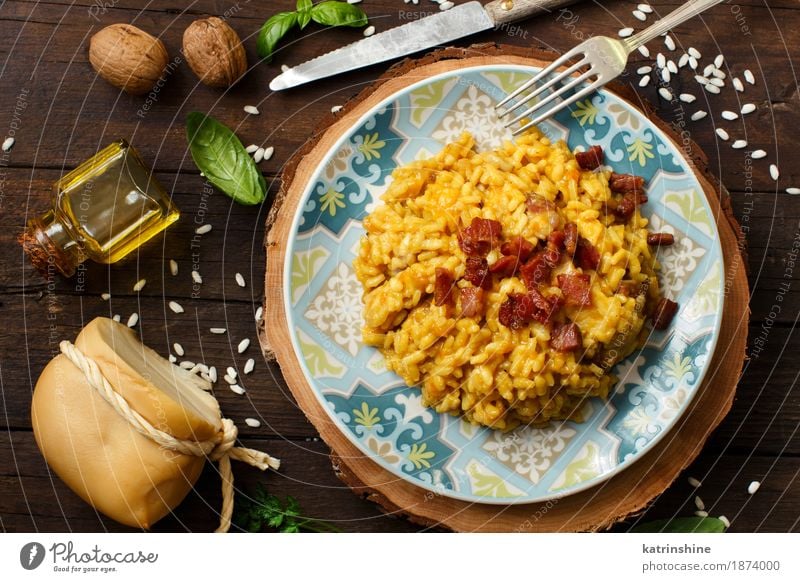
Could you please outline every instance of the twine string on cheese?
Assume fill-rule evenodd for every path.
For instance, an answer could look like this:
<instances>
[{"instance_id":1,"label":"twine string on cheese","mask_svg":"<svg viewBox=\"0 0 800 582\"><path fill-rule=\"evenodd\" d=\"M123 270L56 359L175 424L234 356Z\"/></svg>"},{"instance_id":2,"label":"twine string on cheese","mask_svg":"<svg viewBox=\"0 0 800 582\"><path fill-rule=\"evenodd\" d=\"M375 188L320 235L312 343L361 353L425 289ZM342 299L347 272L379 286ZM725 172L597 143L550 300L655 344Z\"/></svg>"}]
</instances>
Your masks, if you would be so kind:
<instances>
[{"instance_id":1,"label":"twine string on cheese","mask_svg":"<svg viewBox=\"0 0 800 582\"><path fill-rule=\"evenodd\" d=\"M221 418L222 428L212 439L204 441L179 439L154 427L136 411L132 409L125 399L117 392L103 374L97 364L66 339L59 344L61 352L82 371L87 381L115 411L125 418L136 431L163 447L183 454L207 458L218 463L222 484L222 508L220 514L220 525L215 532L224 533L229 530L233 511L234 492L231 459L244 462L261 470L280 468L280 461L261 451L235 446L238 430L231 419Z\"/></svg>"}]
</instances>

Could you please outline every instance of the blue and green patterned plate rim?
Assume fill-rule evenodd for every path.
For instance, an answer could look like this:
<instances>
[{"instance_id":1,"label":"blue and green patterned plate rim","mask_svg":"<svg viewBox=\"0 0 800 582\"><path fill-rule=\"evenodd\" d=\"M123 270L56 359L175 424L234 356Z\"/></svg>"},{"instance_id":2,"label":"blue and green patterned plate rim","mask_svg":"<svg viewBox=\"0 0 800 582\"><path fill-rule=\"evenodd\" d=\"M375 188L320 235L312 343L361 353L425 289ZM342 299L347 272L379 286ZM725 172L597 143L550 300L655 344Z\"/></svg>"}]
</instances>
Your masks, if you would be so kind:
<instances>
[{"instance_id":1,"label":"blue and green patterned plate rim","mask_svg":"<svg viewBox=\"0 0 800 582\"><path fill-rule=\"evenodd\" d=\"M309 386L338 428L365 455L398 478L437 494L469 502L506 505L540 502L585 490L620 472L653 448L677 422L698 390L709 365L718 338L724 299L723 257L713 212L693 171L677 146L639 111L615 94L603 89L540 126L551 139L565 139L571 149L601 144L608 165L618 172L645 176L649 201L645 208L655 231L675 233L676 245L657 249L664 292L681 306L669 331L652 333L645 347L616 366L615 373L621 379L606 403L596 398L586 403L585 423L562 422L543 428L524 427L508 434L479 427L423 407L419 390L405 385L394 373L387 371L380 352L361 343L361 288L351 267L363 232L361 222L384 192L393 168L435 153L466 130L474 134L480 149L491 148L512 137L499 121L493 105L540 69L519 65L483 65L433 76L404 88L370 109L337 141L317 167L305 189L291 227L284 271L284 306L293 347Z\"/></svg>"}]
</instances>

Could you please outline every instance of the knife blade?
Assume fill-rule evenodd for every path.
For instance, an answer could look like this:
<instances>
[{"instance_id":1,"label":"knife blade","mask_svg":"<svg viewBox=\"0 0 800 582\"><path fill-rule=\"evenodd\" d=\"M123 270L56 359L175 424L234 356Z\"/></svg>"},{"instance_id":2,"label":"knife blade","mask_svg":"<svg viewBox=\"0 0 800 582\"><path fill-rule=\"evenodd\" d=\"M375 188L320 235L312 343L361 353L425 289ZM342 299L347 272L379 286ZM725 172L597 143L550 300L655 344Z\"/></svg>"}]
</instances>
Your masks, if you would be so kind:
<instances>
[{"instance_id":1,"label":"knife blade","mask_svg":"<svg viewBox=\"0 0 800 582\"><path fill-rule=\"evenodd\" d=\"M278 91L298 86L310 82L446 44L463 37L494 28L565 5L571 4L578 0L496 0L484 6L479 2L474 0L427 17L384 31L305 62L284 72L271 81L270 90Z\"/></svg>"}]
</instances>

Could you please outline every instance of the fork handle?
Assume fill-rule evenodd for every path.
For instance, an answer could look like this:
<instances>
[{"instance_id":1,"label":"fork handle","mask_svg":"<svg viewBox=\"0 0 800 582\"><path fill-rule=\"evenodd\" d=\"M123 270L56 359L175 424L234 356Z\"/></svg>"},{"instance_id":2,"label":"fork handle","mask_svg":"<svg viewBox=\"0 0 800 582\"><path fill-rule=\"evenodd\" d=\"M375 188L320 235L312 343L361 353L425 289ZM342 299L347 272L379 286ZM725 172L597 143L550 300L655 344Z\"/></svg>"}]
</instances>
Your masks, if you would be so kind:
<instances>
[{"instance_id":1,"label":"fork handle","mask_svg":"<svg viewBox=\"0 0 800 582\"><path fill-rule=\"evenodd\" d=\"M686 3L682 6L656 22L651 26L626 40L625 43L628 47L630 52L632 52L653 39L706 10L711 7L722 2L724 0L693 0Z\"/></svg>"},{"instance_id":2,"label":"fork handle","mask_svg":"<svg viewBox=\"0 0 800 582\"><path fill-rule=\"evenodd\" d=\"M557 8L574 3L579 0L495 0L484 6L485 9L494 22L496 26L507 24L538 14L552 11Z\"/></svg>"}]
</instances>

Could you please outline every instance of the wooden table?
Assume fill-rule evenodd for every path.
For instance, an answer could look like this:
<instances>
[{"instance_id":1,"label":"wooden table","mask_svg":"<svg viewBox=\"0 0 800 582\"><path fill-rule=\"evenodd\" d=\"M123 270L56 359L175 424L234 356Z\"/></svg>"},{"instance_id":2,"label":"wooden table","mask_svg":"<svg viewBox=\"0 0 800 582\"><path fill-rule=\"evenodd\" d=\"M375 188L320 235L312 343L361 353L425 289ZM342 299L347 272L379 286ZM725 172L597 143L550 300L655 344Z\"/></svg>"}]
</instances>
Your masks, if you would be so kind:
<instances>
[{"instance_id":1,"label":"wooden table","mask_svg":"<svg viewBox=\"0 0 800 582\"><path fill-rule=\"evenodd\" d=\"M358 499L334 477L326 448L290 397L278 369L258 356L254 313L262 298L264 221L270 201L259 208L239 206L218 192L208 192L186 152L183 119L190 110L209 112L234 128L244 143L273 144L276 155L262 166L274 195L281 167L332 107L348 100L386 68L380 65L281 94L271 94L266 85L283 64L292 65L361 37L358 30L323 30L312 25L285 44L271 65L256 64L240 84L225 93L199 85L179 54L183 29L202 15L225 15L245 41L251 64L256 62L255 37L262 22L275 11L294 9L294 0L263 2L153 0L144 11L138 1L49 0L38 2L8 0L0 4L0 141L13 130L17 141L11 153L0 155L0 319L0 426L0 529L7 531L123 531L127 529L97 514L50 473L34 443L29 415L31 392L40 371L57 350L58 340L74 337L83 324L99 315L140 313L138 327L145 342L165 355L176 340L191 358L222 367L256 357L256 371L246 379L247 395L217 390L224 413L238 423L245 445L266 450L284 460L281 472L264 474L243 466L235 466L237 485L246 489L261 481L274 493L295 495L308 514L333 521L346 531L415 531L413 523L383 515L372 503ZM675 35L680 47L694 46L703 53L702 67L721 51L734 75L750 67L758 82L739 95L728 85L719 96L706 95L684 69L674 88L699 96L687 110L708 109L714 116L694 123L661 102L660 116L681 124L709 155L712 169L730 190L736 215L745 229L752 294L751 351L732 411L687 473L703 481L700 493L711 515L725 514L733 523L731 531L800 531L800 397L795 390L800 339L794 332L800 300L793 288L800 280L800 266L795 264L800 246L800 197L785 194L786 186L800 187L798 82L793 64L800 60L800 7L795 0L745 0L713 8L707 17L680 28ZM125 262L109 267L90 265L73 279L45 281L33 269L14 240L27 218L46 209L51 185L61 174L120 136L131 140L170 190L182 212L182 220ZM104 25L128 21L163 39L176 65L163 88L150 100L121 94L97 77L87 63L87 39ZM630 14L636 2L586 3L512 27L461 41L463 45L483 41L545 46L562 52L589 35L614 34L622 27L641 25ZM209 464L196 489L173 514L156 525L156 531L211 531L215 525L220 482ZM396 0L369 0L362 3L378 31L438 10L427 0L415 5ZM693 514L695 493L683 477L664 493L640 519ZM769 153L767 159L754 161L714 137L715 123ZM720 112L739 109L737 98L760 107L742 123L721 121ZM214 225L211 233L193 240L194 228L204 222ZM182 303L187 312L177 316L164 306L172 298ZM237 355L236 345L245 336L254 341L246 354ZM195 288L189 274L197 263L205 281ZM777 161L782 174L777 188L767 169ZM660 104L653 87L639 90L642 98ZM244 104L257 104L262 114L251 117L242 112ZM168 259L175 259L181 268L177 278L169 274ZM752 479L763 482L756 496L746 493ZM652 2L660 12L673 9L677 2ZM246 417L260 418L261 428L247 428ZM131 286L146 277L147 286L137 295ZM227 327L228 335L211 335L208 327ZM248 280L244 289L233 280L238 271ZM652 52L667 51L659 41L652 42ZM626 80L635 85L640 77L634 73ZM635 522L617 525L622 532Z\"/></svg>"}]
</instances>

